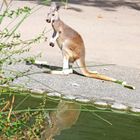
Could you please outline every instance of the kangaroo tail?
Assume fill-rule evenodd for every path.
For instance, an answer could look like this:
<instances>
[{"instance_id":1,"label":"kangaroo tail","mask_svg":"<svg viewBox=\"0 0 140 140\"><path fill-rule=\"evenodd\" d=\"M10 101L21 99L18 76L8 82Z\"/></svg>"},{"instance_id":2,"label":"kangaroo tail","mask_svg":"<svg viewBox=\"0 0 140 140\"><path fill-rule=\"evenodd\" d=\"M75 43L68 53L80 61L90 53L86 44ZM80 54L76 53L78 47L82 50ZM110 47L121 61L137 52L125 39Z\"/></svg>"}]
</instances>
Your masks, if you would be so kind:
<instances>
[{"instance_id":1,"label":"kangaroo tail","mask_svg":"<svg viewBox=\"0 0 140 140\"><path fill-rule=\"evenodd\" d=\"M134 89L135 89L135 87L131 85L129 85L124 81L118 80L107 76L102 74L97 73L93 73L87 70L85 63L85 60L81 58L78 60L77 59L78 66L79 64L80 69L84 76L97 79L108 81L116 83L121 85L125 87L125 88Z\"/></svg>"}]
</instances>

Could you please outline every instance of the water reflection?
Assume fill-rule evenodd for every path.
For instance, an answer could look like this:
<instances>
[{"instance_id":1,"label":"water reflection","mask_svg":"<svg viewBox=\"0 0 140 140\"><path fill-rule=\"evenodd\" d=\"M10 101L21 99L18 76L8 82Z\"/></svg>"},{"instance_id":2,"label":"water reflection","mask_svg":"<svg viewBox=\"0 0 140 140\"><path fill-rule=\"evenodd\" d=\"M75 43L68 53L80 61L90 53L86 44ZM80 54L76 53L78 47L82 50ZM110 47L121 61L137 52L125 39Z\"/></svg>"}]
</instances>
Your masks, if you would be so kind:
<instances>
[{"instance_id":1,"label":"water reflection","mask_svg":"<svg viewBox=\"0 0 140 140\"><path fill-rule=\"evenodd\" d=\"M123 139L130 140L136 140L140 138L140 114L133 114L130 112L120 112L112 111L109 109L102 109L104 110L99 109L92 104L83 104L79 102L74 102L67 101L52 97L46 96L42 98L37 98L27 95L20 96L18 93L15 97L15 101L13 107L13 116L11 112L11 123L15 124L15 120L17 121L21 120L25 121L24 126L20 127L16 126L18 131L11 136L15 140L25 139L36 140L125 140ZM4 113L0 122L0 126L6 126L0 130L0 139L7 140L7 137L5 137L5 130L7 130L7 125L1 125L1 122L7 121L7 116L9 113L9 109L7 106L7 101L12 101L10 94L4 95L3 93L0 97L0 113ZM15 129L15 125L13 128L11 124L10 129L11 130ZM5 99L5 102L2 100ZM4 105L1 103L5 103ZM7 110L7 114L5 114Z\"/></svg>"},{"instance_id":2,"label":"water reflection","mask_svg":"<svg viewBox=\"0 0 140 140\"><path fill-rule=\"evenodd\" d=\"M75 124L78 119L80 114L80 110L81 106L80 105L73 102L69 102L61 100L58 105L57 108L57 110L49 113L47 120L48 123L47 123L46 127L45 132L43 132L42 136L42 140L54 140L53 137L57 135L60 135L61 131L65 129L71 128L71 126Z\"/></svg>"}]
</instances>

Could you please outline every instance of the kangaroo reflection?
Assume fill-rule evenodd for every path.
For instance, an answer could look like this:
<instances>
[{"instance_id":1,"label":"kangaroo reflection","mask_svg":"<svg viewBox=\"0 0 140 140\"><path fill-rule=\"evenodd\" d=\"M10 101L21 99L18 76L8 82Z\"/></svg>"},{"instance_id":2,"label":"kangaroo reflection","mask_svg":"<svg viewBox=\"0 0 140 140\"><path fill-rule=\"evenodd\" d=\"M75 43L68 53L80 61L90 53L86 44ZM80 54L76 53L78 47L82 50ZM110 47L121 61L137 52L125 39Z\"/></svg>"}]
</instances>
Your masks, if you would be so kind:
<instances>
[{"instance_id":1,"label":"kangaroo reflection","mask_svg":"<svg viewBox=\"0 0 140 140\"><path fill-rule=\"evenodd\" d=\"M49 114L49 118L48 116L47 123L50 125L46 125L45 133L44 131L42 135L42 140L54 140L53 137L57 135L59 135L62 130L70 128L71 126L75 124L79 117L80 113L80 105L72 102L69 102L61 100L58 105L57 110L50 113Z\"/></svg>"}]
</instances>

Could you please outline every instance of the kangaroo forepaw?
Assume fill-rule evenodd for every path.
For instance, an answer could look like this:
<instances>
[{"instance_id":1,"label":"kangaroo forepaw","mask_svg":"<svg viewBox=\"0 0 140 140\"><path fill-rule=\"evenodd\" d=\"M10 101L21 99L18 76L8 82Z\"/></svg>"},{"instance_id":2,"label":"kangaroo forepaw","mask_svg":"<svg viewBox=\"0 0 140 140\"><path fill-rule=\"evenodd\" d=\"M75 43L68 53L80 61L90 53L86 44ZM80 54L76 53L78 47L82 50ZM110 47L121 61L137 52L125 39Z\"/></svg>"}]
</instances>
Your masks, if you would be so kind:
<instances>
[{"instance_id":1,"label":"kangaroo forepaw","mask_svg":"<svg viewBox=\"0 0 140 140\"><path fill-rule=\"evenodd\" d=\"M52 42L51 42L48 44L52 47L54 47L56 45Z\"/></svg>"}]
</instances>

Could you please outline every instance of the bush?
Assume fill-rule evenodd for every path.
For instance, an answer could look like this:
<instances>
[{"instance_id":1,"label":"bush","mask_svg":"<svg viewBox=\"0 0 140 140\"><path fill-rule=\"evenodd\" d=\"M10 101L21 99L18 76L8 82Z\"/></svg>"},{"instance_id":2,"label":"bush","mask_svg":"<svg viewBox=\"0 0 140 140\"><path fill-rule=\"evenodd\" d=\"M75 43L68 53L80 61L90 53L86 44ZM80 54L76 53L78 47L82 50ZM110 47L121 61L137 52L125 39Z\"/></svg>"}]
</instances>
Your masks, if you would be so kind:
<instances>
[{"instance_id":1,"label":"bush","mask_svg":"<svg viewBox=\"0 0 140 140\"><path fill-rule=\"evenodd\" d=\"M31 15L35 10L28 7L22 7L24 8L19 8L15 10L11 10L8 8L1 13L0 14L0 26L3 22L3 21L8 19L9 23L6 25L2 26L0 34L0 84L8 84L12 81L19 76L19 73L17 74L14 73L16 72L11 71L12 74L13 72L15 76L13 77L5 77L5 70L3 67L3 66L7 67L9 65L14 65L18 63L29 62L34 63L35 58L39 55L37 55L32 57L24 57L21 54L25 53L29 51L31 47L31 45L39 42L43 40L43 42L45 38L44 33L46 32L42 31L38 36L31 39L25 40L24 41L21 37L21 35L18 31L18 29L25 19ZM13 22L14 23L16 24L13 25ZM10 25L12 24L12 28ZM20 73L20 77L21 75Z\"/></svg>"}]
</instances>

